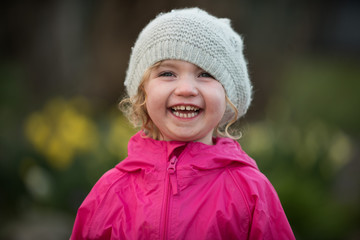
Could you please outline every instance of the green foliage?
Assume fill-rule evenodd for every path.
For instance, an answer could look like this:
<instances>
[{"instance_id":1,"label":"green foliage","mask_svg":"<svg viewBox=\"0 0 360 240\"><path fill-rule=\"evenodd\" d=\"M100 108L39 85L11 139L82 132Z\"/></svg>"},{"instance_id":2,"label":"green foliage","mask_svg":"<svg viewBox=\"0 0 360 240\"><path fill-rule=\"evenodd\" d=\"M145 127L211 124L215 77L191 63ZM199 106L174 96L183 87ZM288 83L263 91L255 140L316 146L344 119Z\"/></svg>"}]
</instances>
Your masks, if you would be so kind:
<instances>
[{"instance_id":1,"label":"green foliage","mask_svg":"<svg viewBox=\"0 0 360 240\"><path fill-rule=\"evenodd\" d=\"M285 99L292 110L293 118L300 122L305 123L317 119L321 119L329 124L337 126L348 132L355 137L359 137L360 133L360 125L357 123L360 118L360 113L357 108L360 101L358 91L360 88L360 69L357 65L357 61L351 61L350 59L315 57L303 58L293 62L289 62L279 88L279 95Z\"/></svg>"}]
</instances>

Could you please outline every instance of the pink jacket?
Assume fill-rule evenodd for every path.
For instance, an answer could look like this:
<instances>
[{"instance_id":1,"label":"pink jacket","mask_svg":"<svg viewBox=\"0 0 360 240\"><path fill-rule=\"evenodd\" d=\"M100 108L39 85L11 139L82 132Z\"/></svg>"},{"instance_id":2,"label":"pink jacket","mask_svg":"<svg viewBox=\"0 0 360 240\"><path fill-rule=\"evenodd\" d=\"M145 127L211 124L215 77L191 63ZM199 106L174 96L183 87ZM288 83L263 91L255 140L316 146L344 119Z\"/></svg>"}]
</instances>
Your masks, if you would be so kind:
<instances>
[{"instance_id":1,"label":"pink jacket","mask_svg":"<svg viewBox=\"0 0 360 240\"><path fill-rule=\"evenodd\" d=\"M219 239L295 239L276 192L266 177L259 171L255 162L244 152L236 141L226 138L217 138L215 145L211 146L196 142L174 142L158 141L148 138L143 138L138 132L129 142L129 156L114 168L105 173L95 185L78 210L72 234L71 239Z\"/></svg>"}]
</instances>

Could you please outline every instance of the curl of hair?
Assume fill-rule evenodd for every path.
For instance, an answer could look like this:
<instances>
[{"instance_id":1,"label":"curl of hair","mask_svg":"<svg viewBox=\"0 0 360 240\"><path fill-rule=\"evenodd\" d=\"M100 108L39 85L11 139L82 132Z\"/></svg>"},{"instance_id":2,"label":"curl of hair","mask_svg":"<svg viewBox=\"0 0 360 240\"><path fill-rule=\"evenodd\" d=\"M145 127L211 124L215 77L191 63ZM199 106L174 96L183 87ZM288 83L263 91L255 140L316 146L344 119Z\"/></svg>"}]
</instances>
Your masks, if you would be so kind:
<instances>
[{"instance_id":1,"label":"curl of hair","mask_svg":"<svg viewBox=\"0 0 360 240\"><path fill-rule=\"evenodd\" d=\"M152 121L147 111L146 105L146 101L147 97L145 90L145 83L149 78L152 70L157 67L162 63L158 62L146 70L139 85L138 89L137 94L131 97L127 97L120 101L119 108L133 125L137 128L140 127L148 137L159 140L161 134L157 127Z\"/></svg>"},{"instance_id":2,"label":"curl of hair","mask_svg":"<svg viewBox=\"0 0 360 240\"><path fill-rule=\"evenodd\" d=\"M226 137L237 140L241 138L242 136L242 134L238 127L234 124L238 122L238 111L236 107L231 101L228 97L229 96L225 95L226 101L233 110L234 111L234 115L232 119L223 127L221 128L218 126L217 125L216 131L217 135L224 137Z\"/></svg>"},{"instance_id":3,"label":"curl of hair","mask_svg":"<svg viewBox=\"0 0 360 240\"><path fill-rule=\"evenodd\" d=\"M156 63L146 70L138 88L137 94L131 97L127 97L120 101L119 108L133 125L137 128L140 127L144 131L145 135L144 137L149 137L157 140L161 140L161 132L152 121L148 113L146 108L146 104L147 96L145 90L145 83L149 78L152 70L160 65L161 61ZM214 132L214 135L225 137L228 137L232 139L240 139L242 135L238 128L231 126L237 122L238 114L238 110L228 97L229 96L225 95L226 101L233 110L234 112L234 116L227 124L222 127L217 126Z\"/></svg>"}]
</instances>

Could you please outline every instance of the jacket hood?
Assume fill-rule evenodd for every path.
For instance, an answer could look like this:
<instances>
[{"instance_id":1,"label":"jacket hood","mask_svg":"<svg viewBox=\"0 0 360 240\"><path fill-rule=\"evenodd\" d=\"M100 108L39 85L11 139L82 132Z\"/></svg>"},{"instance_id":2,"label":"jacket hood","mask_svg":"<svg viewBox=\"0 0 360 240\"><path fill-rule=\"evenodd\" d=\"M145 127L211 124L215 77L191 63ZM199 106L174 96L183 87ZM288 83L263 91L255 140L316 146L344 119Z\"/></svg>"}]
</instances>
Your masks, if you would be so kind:
<instances>
[{"instance_id":1,"label":"jacket hood","mask_svg":"<svg viewBox=\"0 0 360 240\"><path fill-rule=\"evenodd\" d=\"M197 170L208 170L225 167L231 164L238 164L251 167L258 169L256 162L244 152L238 142L229 138L218 137L214 139L214 145L209 145L199 142L162 141L156 140L146 137L142 131L140 131L130 139L128 146L128 157L118 164L116 168L123 171L130 172L141 170L149 171L155 168L160 170L166 168L167 163L172 156L177 156L179 159L179 164L190 167ZM182 157L184 152L186 152L186 157Z\"/></svg>"}]
</instances>

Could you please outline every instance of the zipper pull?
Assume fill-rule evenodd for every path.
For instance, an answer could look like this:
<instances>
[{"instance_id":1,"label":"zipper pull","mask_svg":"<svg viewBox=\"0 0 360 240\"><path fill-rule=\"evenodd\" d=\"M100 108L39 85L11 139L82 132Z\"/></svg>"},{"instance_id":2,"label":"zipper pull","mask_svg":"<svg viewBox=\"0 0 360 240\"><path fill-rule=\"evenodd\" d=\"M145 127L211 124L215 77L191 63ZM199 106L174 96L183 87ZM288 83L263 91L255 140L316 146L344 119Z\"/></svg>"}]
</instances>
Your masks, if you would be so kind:
<instances>
[{"instance_id":1,"label":"zipper pull","mask_svg":"<svg viewBox=\"0 0 360 240\"><path fill-rule=\"evenodd\" d=\"M176 177L176 168L177 160L176 156L173 156L170 160L167 170L168 172L171 185L172 191L174 195L178 194L177 180Z\"/></svg>"}]
</instances>

